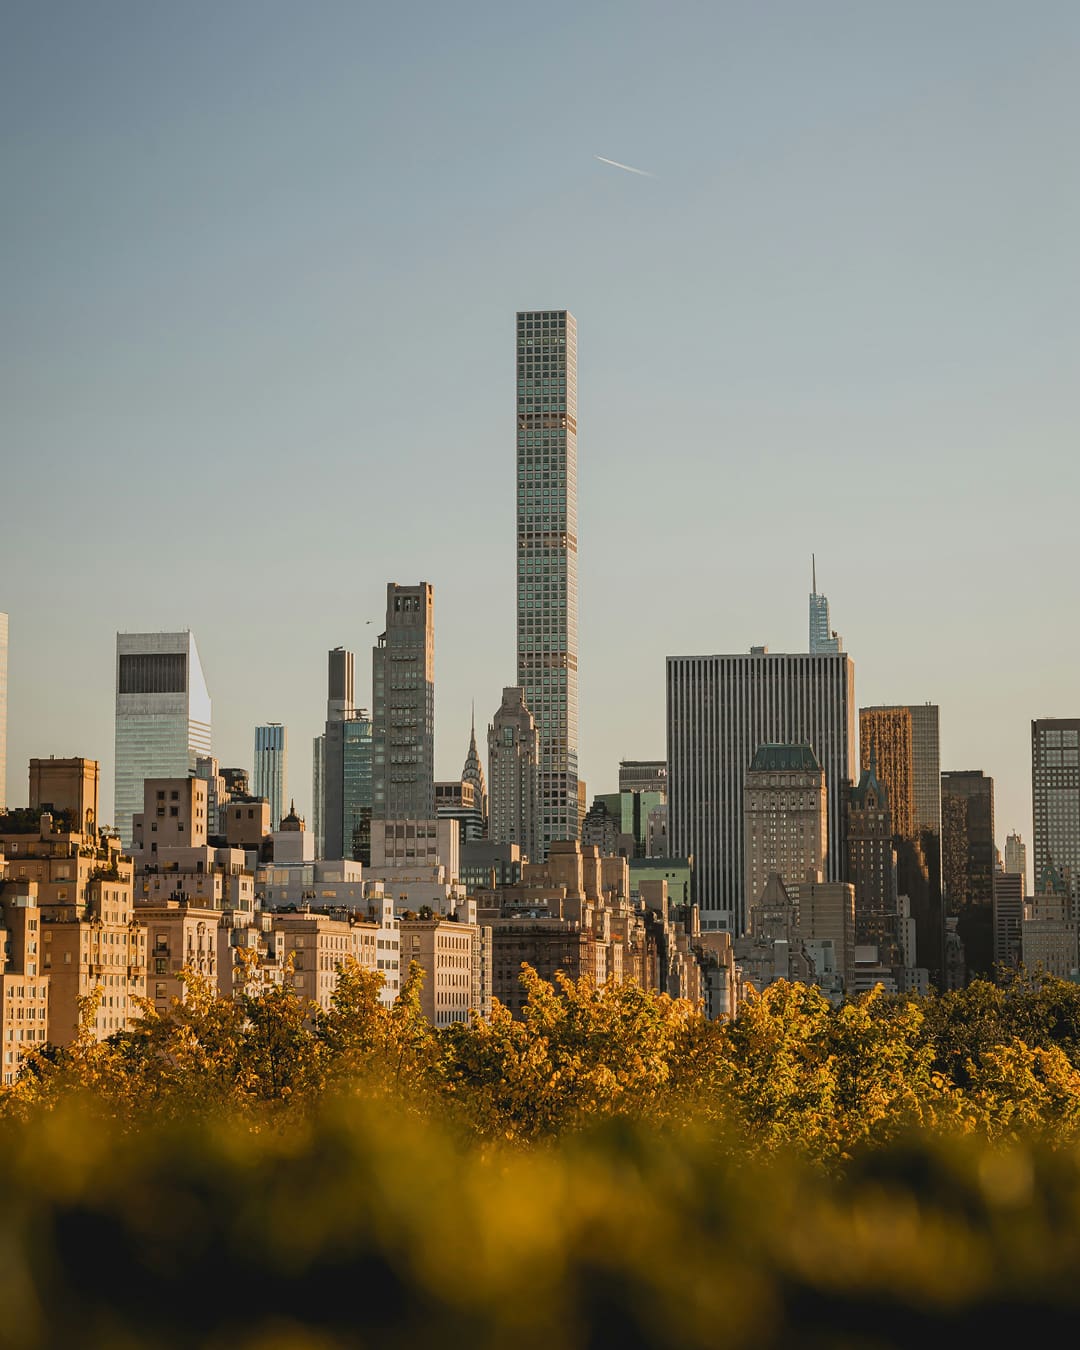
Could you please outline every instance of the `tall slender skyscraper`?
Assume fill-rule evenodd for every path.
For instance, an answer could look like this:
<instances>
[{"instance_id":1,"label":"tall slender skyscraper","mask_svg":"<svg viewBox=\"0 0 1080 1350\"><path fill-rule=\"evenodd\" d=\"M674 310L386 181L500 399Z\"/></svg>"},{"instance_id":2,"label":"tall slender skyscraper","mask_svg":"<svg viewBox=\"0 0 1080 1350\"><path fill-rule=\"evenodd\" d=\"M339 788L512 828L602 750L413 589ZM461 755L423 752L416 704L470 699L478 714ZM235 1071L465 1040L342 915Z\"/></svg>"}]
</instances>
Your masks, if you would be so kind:
<instances>
[{"instance_id":1,"label":"tall slender skyscraper","mask_svg":"<svg viewBox=\"0 0 1080 1350\"><path fill-rule=\"evenodd\" d=\"M287 799L287 728L279 723L270 723L255 728L253 776L253 794L269 801L272 826L277 830L284 815L284 804Z\"/></svg>"},{"instance_id":2,"label":"tall slender skyscraper","mask_svg":"<svg viewBox=\"0 0 1080 1350\"><path fill-rule=\"evenodd\" d=\"M373 651L373 820L430 820L435 818L434 767L434 651L433 586L423 581L416 585L387 584L386 628Z\"/></svg>"},{"instance_id":3,"label":"tall slender skyscraper","mask_svg":"<svg viewBox=\"0 0 1080 1350\"><path fill-rule=\"evenodd\" d=\"M211 704L193 635L190 631L142 634L118 633L115 720L115 773L113 822L126 846L132 843L132 815L143 809L143 787L145 779L185 777L196 769L198 757L211 755Z\"/></svg>"},{"instance_id":4,"label":"tall slender skyscraper","mask_svg":"<svg viewBox=\"0 0 1080 1350\"><path fill-rule=\"evenodd\" d=\"M667 658L667 714L669 853L694 858L696 895L704 926L740 934L746 930L746 865L744 815L745 778L758 748L771 743L810 744L825 772L828 834L826 881L845 881L848 791L855 777L854 666L847 654L771 654L762 646L745 655Z\"/></svg>"},{"instance_id":5,"label":"tall slender skyscraper","mask_svg":"<svg viewBox=\"0 0 1080 1350\"><path fill-rule=\"evenodd\" d=\"M577 350L576 320L567 310L518 312L516 323L517 496L517 683L524 691L524 701L536 720L540 744L540 855L545 858L551 841L577 839L579 832L578 767L578 675Z\"/></svg>"},{"instance_id":6,"label":"tall slender skyscraper","mask_svg":"<svg viewBox=\"0 0 1080 1350\"><path fill-rule=\"evenodd\" d=\"M6 810L6 760L7 738L7 695L8 673L8 614L0 612L0 811Z\"/></svg>"},{"instance_id":7,"label":"tall slender skyscraper","mask_svg":"<svg viewBox=\"0 0 1080 1350\"><path fill-rule=\"evenodd\" d=\"M328 684L326 718L324 733L315 739L313 745L313 767L314 819L317 857L337 860L352 855L345 852L344 817L344 724L357 716L354 704L354 654L341 646L328 652Z\"/></svg>"}]
</instances>

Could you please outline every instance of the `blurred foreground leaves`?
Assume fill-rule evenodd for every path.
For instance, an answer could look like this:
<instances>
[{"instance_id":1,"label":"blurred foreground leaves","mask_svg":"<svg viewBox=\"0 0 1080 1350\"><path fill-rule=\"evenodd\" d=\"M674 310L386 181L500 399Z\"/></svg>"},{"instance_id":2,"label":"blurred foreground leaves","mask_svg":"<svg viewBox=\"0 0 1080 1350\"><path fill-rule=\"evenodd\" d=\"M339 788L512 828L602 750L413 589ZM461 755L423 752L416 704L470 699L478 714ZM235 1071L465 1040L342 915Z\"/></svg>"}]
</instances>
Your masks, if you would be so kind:
<instances>
[{"instance_id":1,"label":"blurred foreground leaves","mask_svg":"<svg viewBox=\"0 0 1080 1350\"><path fill-rule=\"evenodd\" d=\"M733 1027L708 1024L689 1006L626 987L548 986L527 971L528 1013L435 1033L420 1016L414 976L393 1010L379 1006L375 980L350 967L330 1013L317 1016L285 990L259 1006L223 1004L193 980L187 1003L102 1046L85 1037L63 1055L40 1056L0 1099L0 1342L3 1346L418 1347L663 1347L902 1346L945 1336L1063 1334L1080 1314L1080 1161L1077 1062L1078 990L1060 982L1023 980L922 1001L869 996L833 1011L813 989L779 984L748 1004Z\"/></svg>"}]
</instances>

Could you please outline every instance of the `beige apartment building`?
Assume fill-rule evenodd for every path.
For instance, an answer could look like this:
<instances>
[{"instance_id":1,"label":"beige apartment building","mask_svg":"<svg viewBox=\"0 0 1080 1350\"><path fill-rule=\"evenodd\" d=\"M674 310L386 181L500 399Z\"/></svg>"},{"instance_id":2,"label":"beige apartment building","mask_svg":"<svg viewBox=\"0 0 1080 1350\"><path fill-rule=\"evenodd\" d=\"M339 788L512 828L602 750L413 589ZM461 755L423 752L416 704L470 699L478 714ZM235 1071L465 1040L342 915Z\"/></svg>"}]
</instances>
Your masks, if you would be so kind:
<instances>
[{"instance_id":1,"label":"beige apartment building","mask_svg":"<svg viewBox=\"0 0 1080 1350\"><path fill-rule=\"evenodd\" d=\"M32 758L29 767L29 801L38 809L52 813L55 820L59 814L64 813L70 826L87 834L96 834L98 827L96 811L99 798L100 767L97 761L83 758L50 758Z\"/></svg>"},{"instance_id":2,"label":"beige apartment building","mask_svg":"<svg viewBox=\"0 0 1080 1350\"><path fill-rule=\"evenodd\" d=\"M831 942L837 970L844 982L844 992L850 996L855 987L855 891L851 883L831 882L804 883L787 888L797 908L799 937L806 943L815 944Z\"/></svg>"},{"instance_id":3,"label":"beige apartment building","mask_svg":"<svg viewBox=\"0 0 1080 1350\"><path fill-rule=\"evenodd\" d=\"M303 912L293 913L276 912L272 916L273 931L284 939L284 953L286 962L291 955L293 962L292 981L299 999L317 1004L323 1011L328 1011L337 986L340 967L352 956L365 970L377 970L377 941L380 927L374 922L333 917L325 914Z\"/></svg>"},{"instance_id":4,"label":"beige apartment building","mask_svg":"<svg viewBox=\"0 0 1080 1350\"><path fill-rule=\"evenodd\" d=\"M474 1011L483 1016L490 1015L491 965L491 942L490 929L436 915L425 919L401 917L399 924L401 975L404 980L412 963L416 963L425 971L421 992L421 1008L428 1020L437 1028L468 1021Z\"/></svg>"},{"instance_id":5,"label":"beige apartment building","mask_svg":"<svg viewBox=\"0 0 1080 1350\"><path fill-rule=\"evenodd\" d=\"M29 809L0 816L0 849L7 861L3 890L33 881L41 914L41 972L49 976L49 1040L63 1046L73 1041L79 1025L79 1000L101 990L93 1031L101 1039L130 1027L139 1016L136 1001L146 995L146 934L133 918L133 864L122 852L119 837L70 827L72 821L97 820L96 774L87 768L94 762L75 759L67 761L30 761L31 799ZM46 789L50 792L51 811L45 811L36 794Z\"/></svg>"},{"instance_id":6,"label":"beige apartment building","mask_svg":"<svg viewBox=\"0 0 1080 1350\"><path fill-rule=\"evenodd\" d=\"M194 907L174 900L161 905L136 905L135 919L147 931L148 997L159 1012L166 1012L175 1000L185 1000L185 988L181 975L186 969L205 977L218 992L218 929L222 914L216 910Z\"/></svg>"},{"instance_id":7,"label":"beige apartment building","mask_svg":"<svg viewBox=\"0 0 1080 1350\"><path fill-rule=\"evenodd\" d=\"M243 848L215 847L208 844L208 785L204 779L189 777L149 779L144 782L143 810L132 815L133 856L137 869L135 892L137 905L163 908L174 902L202 909L239 912L251 916L255 907L255 882Z\"/></svg>"},{"instance_id":8,"label":"beige apartment building","mask_svg":"<svg viewBox=\"0 0 1080 1350\"><path fill-rule=\"evenodd\" d=\"M574 979L585 977L600 986L610 979L620 982L635 981L645 988L656 987L656 954L642 911L629 901L629 868L625 857L602 857L596 845L570 840L553 840L544 863L522 863L522 879L518 884L476 893L479 921L492 927L492 994L517 1014L522 1008L522 993L519 979L522 962L527 962L549 981L559 969ZM402 967L404 972L407 957L403 946Z\"/></svg>"},{"instance_id":9,"label":"beige apartment building","mask_svg":"<svg viewBox=\"0 0 1080 1350\"><path fill-rule=\"evenodd\" d=\"M5 1086L13 1083L25 1054L41 1048L48 1041L49 979L41 970L41 913L37 901L37 884L31 880L4 885L0 891L0 1080ZM0 856L0 879L4 874L4 860Z\"/></svg>"}]
</instances>

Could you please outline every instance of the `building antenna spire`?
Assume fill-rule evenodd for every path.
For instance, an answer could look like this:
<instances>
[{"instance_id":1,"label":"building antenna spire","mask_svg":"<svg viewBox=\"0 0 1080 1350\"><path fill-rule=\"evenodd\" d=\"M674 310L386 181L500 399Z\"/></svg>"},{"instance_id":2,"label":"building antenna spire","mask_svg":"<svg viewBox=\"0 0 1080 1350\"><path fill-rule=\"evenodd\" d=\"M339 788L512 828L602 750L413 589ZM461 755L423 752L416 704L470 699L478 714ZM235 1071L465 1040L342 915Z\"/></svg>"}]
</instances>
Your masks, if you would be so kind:
<instances>
[{"instance_id":1,"label":"building antenna spire","mask_svg":"<svg viewBox=\"0 0 1080 1350\"><path fill-rule=\"evenodd\" d=\"M814 553L812 553L812 590L813 594L817 595L816 576L816 557Z\"/></svg>"}]
</instances>

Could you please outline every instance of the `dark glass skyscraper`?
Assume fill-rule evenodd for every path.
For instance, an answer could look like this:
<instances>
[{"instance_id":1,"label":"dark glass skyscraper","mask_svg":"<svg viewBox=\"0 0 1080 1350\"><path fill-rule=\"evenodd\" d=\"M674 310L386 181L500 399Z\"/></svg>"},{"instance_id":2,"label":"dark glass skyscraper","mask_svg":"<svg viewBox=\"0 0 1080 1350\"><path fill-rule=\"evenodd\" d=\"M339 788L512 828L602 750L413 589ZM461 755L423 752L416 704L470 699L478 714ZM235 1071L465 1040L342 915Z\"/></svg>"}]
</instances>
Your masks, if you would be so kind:
<instances>
[{"instance_id":1,"label":"dark glass skyscraper","mask_svg":"<svg viewBox=\"0 0 1080 1350\"><path fill-rule=\"evenodd\" d=\"M540 852L545 857L552 841L578 838L578 820L577 403L576 320L567 310L518 312L516 323L517 500L517 683L525 692L525 703L535 719L540 740Z\"/></svg>"},{"instance_id":2,"label":"dark glass skyscraper","mask_svg":"<svg viewBox=\"0 0 1080 1350\"><path fill-rule=\"evenodd\" d=\"M993 883L996 855L994 832L994 780L980 771L948 771L941 774L942 831L942 866L947 914L957 917L959 937L963 940L968 976L991 976L993 964Z\"/></svg>"}]
</instances>

